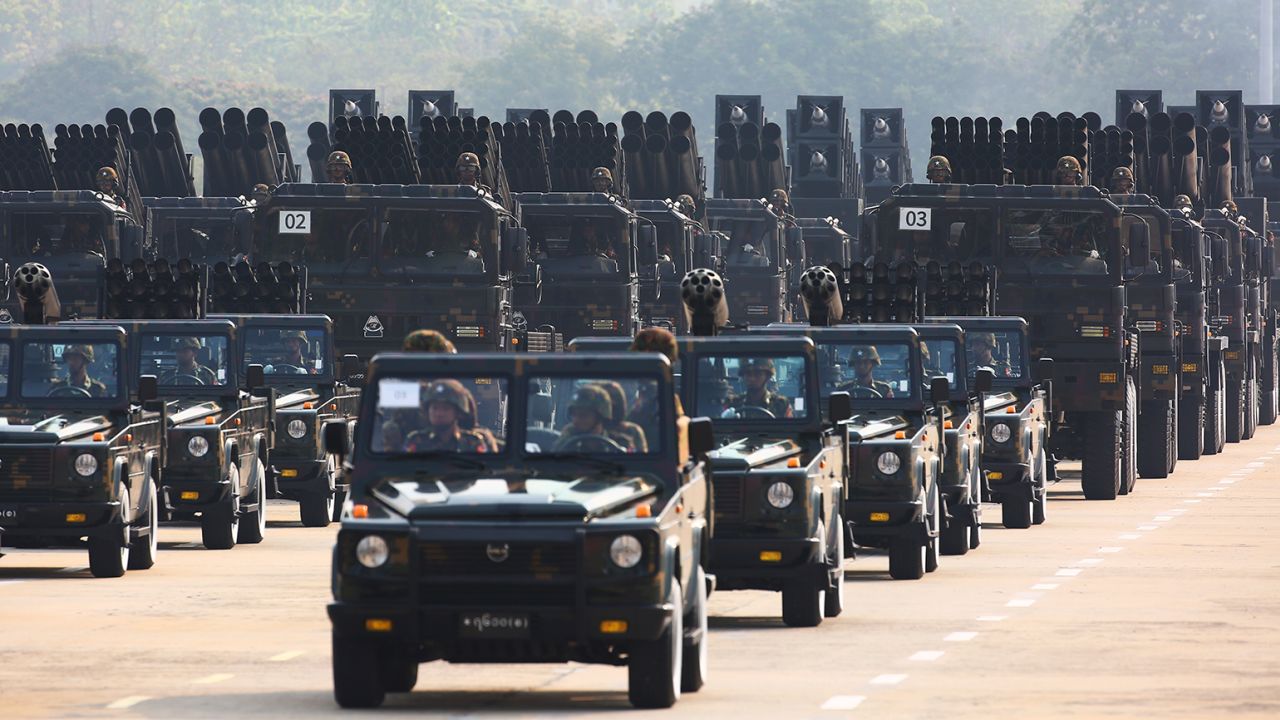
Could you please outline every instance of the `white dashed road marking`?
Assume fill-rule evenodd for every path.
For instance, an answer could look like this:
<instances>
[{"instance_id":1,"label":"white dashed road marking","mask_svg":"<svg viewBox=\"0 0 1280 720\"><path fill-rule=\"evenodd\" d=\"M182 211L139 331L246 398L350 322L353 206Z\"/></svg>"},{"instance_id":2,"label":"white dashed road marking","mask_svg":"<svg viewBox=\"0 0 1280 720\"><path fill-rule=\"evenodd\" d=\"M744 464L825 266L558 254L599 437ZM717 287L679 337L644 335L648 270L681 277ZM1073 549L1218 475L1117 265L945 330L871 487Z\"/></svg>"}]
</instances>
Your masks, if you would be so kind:
<instances>
[{"instance_id":1,"label":"white dashed road marking","mask_svg":"<svg viewBox=\"0 0 1280 720\"><path fill-rule=\"evenodd\" d=\"M944 651L934 650L928 650L924 651L918 651L908 658L911 661L917 661L930 662L938 660L944 655Z\"/></svg>"},{"instance_id":2,"label":"white dashed road marking","mask_svg":"<svg viewBox=\"0 0 1280 720\"><path fill-rule=\"evenodd\" d=\"M1007 607L1023 608L1032 606L1035 602L1035 599L1031 598L1019 598L1008 601L1006 604Z\"/></svg>"},{"instance_id":3,"label":"white dashed road marking","mask_svg":"<svg viewBox=\"0 0 1280 720\"><path fill-rule=\"evenodd\" d=\"M1007 616L1001 615L983 615L985 616L980 616L976 619L981 622L999 622L1007 619Z\"/></svg>"},{"instance_id":4,"label":"white dashed road marking","mask_svg":"<svg viewBox=\"0 0 1280 720\"><path fill-rule=\"evenodd\" d=\"M904 681L908 676L905 674L884 674L877 676L870 681L872 685L897 685Z\"/></svg>"},{"instance_id":5,"label":"white dashed road marking","mask_svg":"<svg viewBox=\"0 0 1280 720\"><path fill-rule=\"evenodd\" d=\"M200 678L193 681L194 684L213 684L226 681L234 677L234 674L222 673L217 673Z\"/></svg>"},{"instance_id":6,"label":"white dashed road marking","mask_svg":"<svg viewBox=\"0 0 1280 720\"><path fill-rule=\"evenodd\" d=\"M949 642L966 642L971 640L977 636L978 632L966 631L960 631L956 632L953 632L944 637L944 641Z\"/></svg>"},{"instance_id":7,"label":"white dashed road marking","mask_svg":"<svg viewBox=\"0 0 1280 720\"><path fill-rule=\"evenodd\" d=\"M1121 552L1123 549L1123 547L1117 546L1105 546L1098 548L1098 552L1110 554Z\"/></svg>"},{"instance_id":8,"label":"white dashed road marking","mask_svg":"<svg viewBox=\"0 0 1280 720\"><path fill-rule=\"evenodd\" d=\"M106 706L107 709L127 709L152 698L149 696L142 696L130 696L114 701Z\"/></svg>"},{"instance_id":9,"label":"white dashed road marking","mask_svg":"<svg viewBox=\"0 0 1280 720\"><path fill-rule=\"evenodd\" d=\"M1047 591L1056 589L1060 586L1056 583L1039 583L1032 586L1031 590L1043 591Z\"/></svg>"},{"instance_id":10,"label":"white dashed road marking","mask_svg":"<svg viewBox=\"0 0 1280 720\"><path fill-rule=\"evenodd\" d=\"M1073 577L1078 575L1082 572L1082 568L1061 568L1054 575L1061 577Z\"/></svg>"},{"instance_id":11,"label":"white dashed road marking","mask_svg":"<svg viewBox=\"0 0 1280 720\"><path fill-rule=\"evenodd\" d=\"M278 654L269 658L270 661L277 662L282 662L294 659L304 654L304 651L298 651L289 651Z\"/></svg>"},{"instance_id":12,"label":"white dashed road marking","mask_svg":"<svg viewBox=\"0 0 1280 720\"><path fill-rule=\"evenodd\" d=\"M857 709L865 699L865 696L845 695L839 695L829 698L821 707L822 710L831 710L836 711Z\"/></svg>"}]
</instances>

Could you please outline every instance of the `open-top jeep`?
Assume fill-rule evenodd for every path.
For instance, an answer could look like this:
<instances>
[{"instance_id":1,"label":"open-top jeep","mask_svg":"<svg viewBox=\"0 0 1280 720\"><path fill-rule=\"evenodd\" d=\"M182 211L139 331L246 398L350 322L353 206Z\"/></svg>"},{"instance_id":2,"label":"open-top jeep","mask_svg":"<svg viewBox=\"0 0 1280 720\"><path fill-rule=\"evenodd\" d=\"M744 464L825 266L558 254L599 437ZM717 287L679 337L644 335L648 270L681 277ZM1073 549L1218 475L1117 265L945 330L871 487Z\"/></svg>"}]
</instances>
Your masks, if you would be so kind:
<instances>
[{"instance_id":1,"label":"open-top jeep","mask_svg":"<svg viewBox=\"0 0 1280 720\"><path fill-rule=\"evenodd\" d=\"M793 626L814 626L841 613L844 605L844 488L847 436L842 422L850 413L848 393L836 392L828 399L821 397L814 344L805 337L723 336L688 339L681 343L682 397L695 415L712 417L717 447L707 456L712 474L714 521L709 570L716 576L718 589L763 589L781 591L783 622ZM829 420L823 418L823 403L836 406Z\"/></svg>"},{"instance_id":2,"label":"open-top jeep","mask_svg":"<svg viewBox=\"0 0 1280 720\"><path fill-rule=\"evenodd\" d=\"M307 527L322 527L339 518L347 487L335 457L323 449L321 427L330 420L341 419L353 424L358 409L359 391L347 385L335 359L332 321L325 315L247 315L230 317L240 328L240 370L245 373L250 365L263 365L266 386L275 391L274 444L271 448L269 474L269 495L299 502L301 521Z\"/></svg>"},{"instance_id":3,"label":"open-top jeep","mask_svg":"<svg viewBox=\"0 0 1280 720\"><path fill-rule=\"evenodd\" d=\"M334 555L332 619L335 698L344 707L377 706L388 692L411 691L422 661L491 663L575 661L629 666L631 703L644 707L668 707L684 691L699 689L706 669L706 599L710 583L702 562L708 550L707 491L702 459L713 443L709 421L677 417L671 367L664 357L647 354L457 355L383 354L371 361L353 437L348 423L336 419L323 426L325 448L346 457L352 483ZM628 397L645 397L657 421L645 436L613 431L602 424L613 404L604 386L618 383Z\"/></svg>"},{"instance_id":4,"label":"open-top jeep","mask_svg":"<svg viewBox=\"0 0 1280 720\"><path fill-rule=\"evenodd\" d=\"M164 439L154 377L141 377L128 366L125 333L119 326L62 325L53 327L23 326L6 328L0 341L0 540L6 546L25 548L87 545L91 572L98 577L119 577L128 569L148 569L154 564Z\"/></svg>"}]
</instances>

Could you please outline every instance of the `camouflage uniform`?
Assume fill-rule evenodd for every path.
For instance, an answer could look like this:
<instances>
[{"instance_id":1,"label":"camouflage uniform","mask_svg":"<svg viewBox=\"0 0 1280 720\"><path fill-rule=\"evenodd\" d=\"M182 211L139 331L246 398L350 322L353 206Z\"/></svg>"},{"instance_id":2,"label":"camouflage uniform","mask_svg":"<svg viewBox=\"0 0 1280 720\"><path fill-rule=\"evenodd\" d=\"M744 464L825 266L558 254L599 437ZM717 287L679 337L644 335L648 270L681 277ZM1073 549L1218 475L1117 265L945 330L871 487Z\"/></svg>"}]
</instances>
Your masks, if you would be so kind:
<instances>
[{"instance_id":1,"label":"camouflage uniform","mask_svg":"<svg viewBox=\"0 0 1280 720\"><path fill-rule=\"evenodd\" d=\"M1080 186L1084 185L1083 171L1080 162L1076 157L1067 155L1060 158L1057 162L1055 169L1055 176L1056 184L1072 186Z\"/></svg>"},{"instance_id":2,"label":"camouflage uniform","mask_svg":"<svg viewBox=\"0 0 1280 720\"><path fill-rule=\"evenodd\" d=\"M456 348L452 342L440 332L428 329L420 329L412 332L406 336L403 342L403 351L412 352L445 353L457 353Z\"/></svg>"},{"instance_id":3,"label":"camouflage uniform","mask_svg":"<svg viewBox=\"0 0 1280 720\"><path fill-rule=\"evenodd\" d=\"M880 367L881 359L875 346L860 346L854 348L849 359L850 366L855 367L861 361L871 361L875 367ZM850 389L861 387L868 388L875 391L882 398L894 398L893 387L889 383L872 378L869 382L865 382L859 378L855 378L853 382L848 385Z\"/></svg>"},{"instance_id":4,"label":"camouflage uniform","mask_svg":"<svg viewBox=\"0 0 1280 720\"><path fill-rule=\"evenodd\" d=\"M572 438L580 436L596 436L608 438L622 447L625 452L634 452L635 448L626 437L610 434L605 424L613 415L613 405L606 390L595 384L579 388L569 408L584 408L593 411L599 418L598 425L588 430L580 430L571 422L560 430L560 439L556 444L556 450L568 447Z\"/></svg>"},{"instance_id":5,"label":"camouflage uniform","mask_svg":"<svg viewBox=\"0 0 1280 720\"><path fill-rule=\"evenodd\" d=\"M345 184L351 184L353 177L353 166L349 155L343 151L334 151L329 154L326 163L326 179L328 183Z\"/></svg>"},{"instance_id":6,"label":"camouflage uniform","mask_svg":"<svg viewBox=\"0 0 1280 720\"><path fill-rule=\"evenodd\" d=\"M254 186L250 194L250 198L259 206L264 205L270 200L271 194L269 186L265 184L259 183Z\"/></svg>"},{"instance_id":7,"label":"camouflage uniform","mask_svg":"<svg viewBox=\"0 0 1280 720\"><path fill-rule=\"evenodd\" d=\"M315 374L315 370L310 359L306 356L309 351L309 342L305 333L299 329L295 331L285 331L281 333L280 340L283 346L288 339L296 339L301 341L301 349L302 357L298 360L288 357L281 361L282 364L294 365L305 370L310 374Z\"/></svg>"},{"instance_id":8,"label":"camouflage uniform","mask_svg":"<svg viewBox=\"0 0 1280 720\"><path fill-rule=\"evenodd\" d=\"M83 379L78 382L70 377L53 379L52 384L55 389L62 387L71 387L84 389L93 397L105 397L109 395L108 388L104 383L91 379L86 368L94 362L94 352L91 345L71 345L63 351L62 357L65 361L70 355L79 355L84 359L86 367Z\"/></svg>"},{"instance_id":9,"label":"camouflage uniform","mask_svg":"<svg viewBox=\"0 0 1280 720\"><path fill-rule=\"evenodd\" d=\"M681 194L676 198L675 203L676 208L683 214L690 218L694 217L696 210L696 204L692 196L685 194Z\"/></svg>"},{"instance_id":10,"label":"camouflage uniform","mask_svg":"<svg viewBox=\"0 0 1280 720\"><path fill-rule=\"evenodd\" d=\"M626 419L628 415L627 400L625 391L621 384L615 381L603 381L596 384L609 394L612 405L612 412L610 418L604 422L610 436L624 446L628 444L638 452L648 452L648 447L645 432L639 425Z\"/></svg>"},{"instance_id":11,"label":"camouflage uniform","mask_svg":"<svg viewBox=\"0 0 1280 720\"><path fill-rule=\"evenodd\" d=\"M771 191L768 203L772 211L781 218L788 219L792 217L788 193L784 189L778 188Z\"/></svg>"},{"instance_id":12,"label":"camouflage uniform","mask_svg":"<svg viewBox=\"0 0 1280 720\"><path fill-rule=\"evenodd\" d=\"M757 407L767 410L776 418L786 418L793 417L793 413L790 399L782 395L769 390L766 388L760 396L753 398L749 392L734 399L730 404L730 408L741 411L744 407ZM775 375L775 366L773 360L768 358L754 358L743 362L739 369L739 378L748 370L762 370L768 373L770 383Z\"/></svg>"},{"instance_id":13,"label":"camouflage uniform","mask_svg":"<svg viewBox=\"0 0 1280 720\"><path fill-rule=\"evenodd\" d=\"M479 179L481 168L479 158L475 153L469 152L465 152L460 154L456 162L455 171L457 176L458 184L480 188L481 186Z\"/></svg>"},{"instance_id":14,"label":"camouflage uniform","mask_svg":"<svg viewBox=\"0 0 1280 720\"><path fill-rule=\"evenodd\" d=\"M611 172L608 168L602 167L597 167L593 169L591 178L592 186L594 192L610 194L613 193L613 177Z\"/></svg>"},{"instance_id":15,"label":"camouflage uniform","mask_svg":"<svg viewBox=\"0 0 1280 720\"><path fill-rule=\"evenodd\" d=\"M1132 170L1125 166L1117 166L1112 172L1110 180L1110 192L1117 194L1131 194L1134 192L1135 180Z\"/></svg>"},{"instance_id":16,"label":"camouflage uniform","mask_svg":"<svg viewBox=\"0 0 1280 720\"><path fill-rule=\"evenodd\" d=\"M475 402L469 391L455 379L437 380L422 391L421 407L429 407L431 403L442 402L452 405L458 411L458 420L451 425L441 427L433 426L413 432L406 438L404 446L407 452L431 452L436 451L470 453L486 453L497 450L490 443L484 432L464 426L473 423L476 409Z\"/></svg>"},{"instance_id":17,"label":"camouflage uniform","mask_svg":"<svg viewBox=\"0 0 1280 720\"><path fill-rule=\"evenodd\" d=\"M99 191L103 194L108 196L114 203L122 208L125 208L125 203L120 194L120 185L118 173L113 167L105 166L97 170L96 181Z\"/></svg>"},{"instance_id":18,"label":"camouflage uniform","mask_svg":"<svg viewBox=\"0 0 1280 720\"><path fill-rule=\"evenodd\" d=\"M930 183L940 184L950 182L952 174L952 169L949 160L945 157L940 155L936 155L929 158L927 165L926 176Z\"/></svg>"},{"instance_id":19,"label":"camouflage uniform","mask_svg":"<svg viewBox=\"0 0 1280 720\"><path fill-rule=\"evenodd\" d=\"M160 384L174 384L179 376L190 376L198 378L202 384L208 386L218 384L215 373L207 367L195 362L191 368L185 369L179 366L168 372L160 379ZM197 351L202 347L201 341L194 337L181 337L178 342L178 349L191 349Z\"/></svg>"},{"instance_id":20,"label":"camouflage uniform","mask_svg":"<svg viewBox=\"0 0 1280 720\"><path fill-rule=\"evenodd\" d=\"M996 357L994 353L998 346L994 333L977 333L969 336L967 343L970 347L977 345L984 345L990 348L992 352L992 360L988 362L983 362L977 358L976 351L974 362L980 367L991 367L996 377L1010 377L1012 373L1010 364Z\"/></svg>"}]
</instances>

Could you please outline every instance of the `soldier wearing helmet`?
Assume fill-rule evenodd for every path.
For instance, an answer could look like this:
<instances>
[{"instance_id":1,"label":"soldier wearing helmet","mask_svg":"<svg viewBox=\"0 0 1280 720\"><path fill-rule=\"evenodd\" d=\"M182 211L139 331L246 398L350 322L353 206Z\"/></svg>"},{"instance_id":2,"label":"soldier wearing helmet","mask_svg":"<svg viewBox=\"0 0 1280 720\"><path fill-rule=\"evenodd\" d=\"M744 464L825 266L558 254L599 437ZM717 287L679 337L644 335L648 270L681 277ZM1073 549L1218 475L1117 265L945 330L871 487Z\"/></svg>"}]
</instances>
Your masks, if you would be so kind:
<instances>
[{"instance_id":1,"label":"soldier wearing helmet","mask_svg":"<svg viewBox=\"0 0 1280 720\"><path fill-rule=\"evenodd\" d=\"M456 379L432 380L420 393L420 404L426 411L428 427L412 432L405 440L404 447L407 452L434 452L485 453L496 451L484 433L474 429L476 406L472 394Z\"/></svg>"},{"instance_id":2,"label":"soldier wearing helmet","mask_svg":"<svg viewBox=\"0 0 1280 720\"><path fill-rule=\"evenodd\" d=\"M634 352L657 353L664 355L676 370L679 366L678 345L675 336L668 330L656 327L642 329L634 338L629 350ZM645 434L646 438L658 438L660 431L659 425L660 411L656 396L645 395L646 383L640 383L634 403L627 416L628 420L640 426ZM674 398L677 417L684 415L680 399L677 394Z\"/></svg>"},{"instance_id":3,"label":"soldier wearing helmet","mask_svg":"<svg viewBox=\"0 0 1280 720\"><path fill-rule=\"evenodd\" d=\"M998 344L994 333L986 332L969 334L966 339L966 345L973 359L970 365L974 367L987 367L992 369L996 377L1011 377L1011 366L1005 361L998 358L995 353L998 348Z\"/></svg>"},{"instance_id":4,"label":"soldier wearing helmet","mask_svg":"<svg viewBox=\"0 0 1280 720\"><path fill-rule=\"evenodd\" d=\"M330 153L326 162L326 175L328 183L343 184L351 184L353 180L353 166L349 156L346 152L338 150Z\"/></svg>"},{"instance_id":5,"label":"soldier wearing helmet","mask_svg":"<svg viewBox=\"0 0 1280 720\"><path fill-rule=\"evenodd\" d=\"M593 192L610 194L613 193L613 178L612 173L608 168L602 167L597 167L592 170L591 180Z\"/></svg>"},{"instance_id":6,"label":"soldier wearing helmet","mask_svg":"<svg viewBox=\"0 0 1280 720\"><path fill-rule=\"evenodd\" d=\"M280 337L283 350L283 359L277 364L291 366L297 368L304 374L315 374L314 367L309 356L309 342L305 332L299 330L283 331Z\"/></svg>"},{"instance_id":7,"label":"soldier wearing helmet","mask_svg":"<svg viewBox=\"0 0 1280 720\"><path fill-rule=\"evenodd\" d=\"M687 194L681 194L676 198L675 205L680 212L688 217L692 218L696 212L696 204L692 196Z\"/></svg>"},{"instance_id":8,"label":"soldier wearing helmet","mask_svg":"<svg viewBox=\"0 0 1280 720\"><path fill-rule=\"evenodd\" d=\"M611 448L614 443L627 452L634 452L634 448L625 438L610 436L606 423L613 415L613 404L606 390L596 385L586 385L578 389L569 407L570 423L560 431L561 436L556 445L556 450L562 450L579 444L573 439L585 436L599 437L609 442L601 441L597 447Z\"/></svg>"},{"instance_id":9,"label":"soldier wearing helmet","mask_svg":"<svg viewBox=\"0 0 1280 720\"><path fill-rule=\"evenodd\" d=\"M1135 190L1135 180L1133 172L1129 167L1123 166L1117 166L1112 172L1110 180L1110 192L1116 194L1132 194Z\"/></svg>"},{"instance_id":10,"label":"soldier wearing helmet","mask_svg":"<svg viewBox=\"0 0 1280 720\"><path fill-rule=\"evenodd\" d=\"M1067 155L1060 158L1057 162L1055 169L1055 179L1057 185L1080 186L1084 184L1082 167L1079 160L1076 157Z\"/></svg>"},{"instance_id":11,"label":"soldier wearing helmet","mask_svg":"<svg viewBox=\"0 0 1280 720\"><path fill-rule=\"evenodd\" d=\"M757 408L765 410L774 418L790 418L794 416L790 399L773 391L771 386L776 374L774 361L770 358L744 358L739 365L738 373L743 393L732 400L729 408L738 412L727 415L730 417L752 418L750 412L743 412L745 408Z\"/></svg>"},{"instance_id":12,"label":"soldier wearing helmet","mask_svg":"<svg viewBox=\"0 0 1280 720\"><path fill-rule=\"evenodd\" d=\"M99 168L96 174L96 185L100 193L107 196L115 204L125 209L125 203L121 195L121 190L119 176L116 170L113 167L107 166Z\"/></svg>"},{"instance_id":13,"label":"soldier wearing helmet","mask_svg":"<svg viewBox=\"0 0 1280 720\"><path fill-rule=\"evenodd\" d=\"M882 364L876 345L858 345L853 348L850 354L849 362L854 370L854 379L849 388L856 396L861 388L863 397L886 398L894 398L892 385L874 378L874 369Z\"/></svg>"},{"instance_id":14,"label":"soldier wearing helmet","mask_svg":"<svg viewBox=\"0 0 1280 720\"><path fill-rule=\"evenodd\" d=\"M626 392L621 384L615 381L601 381L596 384L608 393L612 406L612 412L609 419L604 423L610 437L620 444L632 447L633 451L643 453L648 451L647 440L644 430L637 424L627 420L628 412L628 405Z\"/></svg>"},{"instance_id":15,"label":"soldier wearing helmet","mask_svg":"<svg viewBox=\"0 0 1280 720\"><path fill-rule=\"evenodd\" d=\"M1173 204L1175 210L1183 211L1185 213L1189 213L1193 211L1193 203L1189 196L1185 194L1180 194L1175 196Z\"/></svg>"},{"instance_id":16,"label":"soldier wearing helmet","mask_svg":"<svg viewBox=\"0 0 1280 720\"><path fill-rule=\"evenodd\" d=\"M458 184L479 188L481 167L478 155L472 152L463 152L458 156L455 167Z\"/></svg>"},{"instance_id":17,"label":"soldier wearing helmet","mask_svg":"<svg viewBox=\"0 0 1280 720\"><path fill-rule=\"evenodd\" d=\"M457 353L456 348L452 342L440 332L428 329L419 329L410 333L404 338L402 350L408 352L445 353Z\"/></svg>"},{"instance_id":18,"label":"soldier wearing helmet","mask_svg":"<svg viewBox=\"0 0 1280 720\"><path fill-rule=\"evenodd\" d=\"M1240 215L1237 204L1233 200L1229 199L1223 201L1221 204L1220 209L1227 214L1227 217L1234 220Z\"/></svg>"},{"instance_id":19,"label":"soldier wearing helmet","mask_svg":"<svg viewBox=\"0 0 1280 720\"><path fill-rule=\"evenodd\" d=\"M197 355L202 346L200 338L189 336L185 336L178 339L175 354L175 367L163 375L158 382L163 385L188 385L211 386L218 384L217 378L214 372L209 368L200 364L197 360Z\"/></svg>"},{"instance_id":20,"label":"soldier wearing helmet","mask_svg":"<svg viewBox=\"0 0 1280 720\"><path fill-rule=\"evenodd\" d=\"M929 158L926 171L926 176L930 183L939 184L951 182L952 170L949 160L944 156L936 155Z\"/></svg>"},{"instance_id":21,"label":"soldier wearing helmet","mask_svg":"<svg viewBox=\"0 0 1280 720\"><path fill-rule=\"evenodd\" d=\"M255 184L250 194L250 199L254 201L258 206L262 206L269 202L271 196L270 187L262 183Z\"/></svg>"},{"instance_id":22,"label":"soldier wearing helmet","mask_svg":"<svg viewBox=\"0 0 1280 720\"><path fill-rule=\"evenodd\" d=\"M785 189L777 188L771 191L768 201L768 206L776 215L785 219L792 217L789 195Z\"/></svg>"},{"instance_id":23,"label":"soldier wearing helmet","mask_svg":"<svg viewBox=\"0 0 1280 720\"><path fill-rule=\"evenodd\" d=\"M53 388L49 394L67 397L85 396L90 397L105 397L109 395L107 386L102 382L92 379L88 372L88 367L94 363L95 357L93 346L85 344L74 344L66 347L62 354L62 361L67 365L67 378L57 378L52 381ZM62 388L72 388L68 391L59 392Z\"/></svg>"}]
</instances>

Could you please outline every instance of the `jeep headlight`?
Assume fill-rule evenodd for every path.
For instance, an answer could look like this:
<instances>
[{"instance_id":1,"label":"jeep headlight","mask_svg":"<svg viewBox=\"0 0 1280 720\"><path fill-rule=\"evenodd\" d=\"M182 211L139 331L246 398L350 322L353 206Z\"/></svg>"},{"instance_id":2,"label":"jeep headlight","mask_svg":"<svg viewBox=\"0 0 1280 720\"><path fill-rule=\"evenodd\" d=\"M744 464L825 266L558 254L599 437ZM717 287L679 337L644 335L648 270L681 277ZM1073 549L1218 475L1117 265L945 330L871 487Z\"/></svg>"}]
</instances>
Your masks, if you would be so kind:
<instances>
[{"instance_id":1,"label":"jeep headlight","mask_svg":"<svg viewBox=\"0 0 1280 720\"><path fill-rule=\"evenodd\" d=\"M76 457L73 464L75 472L82 477L89 477L95 474L98 470L99 464L96 458L91 453L83 453Z\"/></svg>"},{"instance_id":2,"label":"jeep headlight","mask_svg":"<svg viewBox=\"0 0 1280 720\"><path fill-rule=\"evenodd\" d=\"M1005 423L997 423L991 427L991 438L998 443L1005 443L1011 438L1012 434L1010 426Z\"/></svg>"},{"instance_id":3,"label":"jeep headlight","mask_svg":"<svg viewBox=\"0 0 1280 720\"><path fill-rule=\"evenodd\" d=\"M887 451L880 454L877 459L877 469L883 474L888 475L892 475L897 473L901 467L901 460L898 454L892 451Z\"/></svg>"},{"instance_id":4,"label":"jeep headlight","mask_svg":"<svg viewBox=\"0 0 1280 720\"><path fill-rule=\"evenodd\" d=\"M356 546L356 557L359 563L369 569L377 568L385 564L389 558L389 548L387 542L379 535L369 535L360 539Z\"/></svg>"},{"instance_id":5,"label":"jeep headlight","mask_svg":"<svg viewBox=\"0 0 1280 720\"><path fill-rule=\"evenodd\" d=\"M198 458L205 456L208 452L210 448L209 441L203 436L197 435L190 438L187 445L188 452L192 456Z\"/></svg>"},{"instance_id":6,"label":"jeep headlight","mask_svg":"<svg viewBox=\"0 0 1280 720\"><path fill-rule=\"evenodd\" d=\"M293 419L287 424L286 429L289 436L294 439L302 439L307 433L307 424L301 419Z\"/></svg>"},{"instance_id":7,"label":"jeep headlight","mask_svg":"<svg viewBox=\"0 0 1280 720\"><path fill-rule=\"evenodd\" d=\"M775 508L780 509L784 509L790 506L794 500L794 491L789 483L782 481L778 481L770 485L766 494L766 498L769 504Z\"/></svg>"},{"instance_id":8,"label":"jeep headlight","mask_svg":"<svg viewBox=\"0 0 1280 720\"><path fill-rule=\"evenodd\" d=\"M619 568L628 569L635 567L641 561L643 554L643 546L639 539L632 535L623 535L614 539L610 545L609 553L611 561Z\"/></svg>"}]
</instances>

